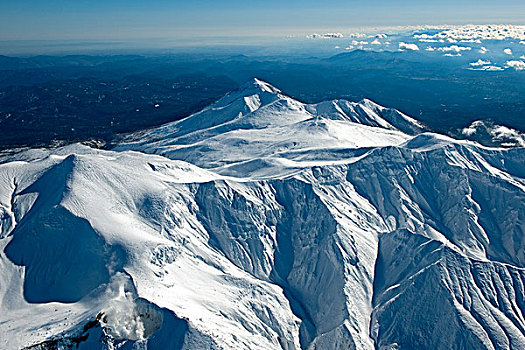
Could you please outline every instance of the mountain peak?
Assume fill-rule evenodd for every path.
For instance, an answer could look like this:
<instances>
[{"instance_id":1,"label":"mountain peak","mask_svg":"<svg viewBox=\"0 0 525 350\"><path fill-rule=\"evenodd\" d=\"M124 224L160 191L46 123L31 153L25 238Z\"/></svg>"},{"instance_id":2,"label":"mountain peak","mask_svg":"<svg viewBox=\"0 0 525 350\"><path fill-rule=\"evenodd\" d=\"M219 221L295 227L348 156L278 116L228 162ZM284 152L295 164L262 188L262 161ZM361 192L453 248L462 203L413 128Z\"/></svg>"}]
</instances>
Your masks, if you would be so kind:
<instances>
[{"instance_id":1,"label":"mountain peak","mask_svg":"<svg viewBox=\"0 0 525 350\"><path fill-rule=\"evenodd\" d=\"M273 94L277 94L282 92L277 88L270 84L264 81L257 78L253 78L241 86L239 90L245 92L243 91L248 91L265 92Z\"/></svg>"},{"instance_id":2,"label":"mountain peak","mask_svg":"<svg viewBox=\"0 0 525 350\"><path fill-rule=\"evenodd\" d=\"M316 104L305 104L281 93L279 89L264 81L254 78L205 109L185 119L167 124L119 144L116 148L120 150L131 149L149 153L161 154L169 158L186 160L196 157L193 161L200 166L215 169L227 165L257 159L272 157L279 153L282 159L285 153L292 159L298 154L309 154L310 159L337 159L337 155L326 156L326 149L353 149L367 147L376 147L400 144L408 140L409 135L416 134L424 130L417 121L396 110L383 107L369 100L364 100L358 103L342 100L327 101ZM226 168L224 175L231 170Z\"/></svg>"}]
</instances>

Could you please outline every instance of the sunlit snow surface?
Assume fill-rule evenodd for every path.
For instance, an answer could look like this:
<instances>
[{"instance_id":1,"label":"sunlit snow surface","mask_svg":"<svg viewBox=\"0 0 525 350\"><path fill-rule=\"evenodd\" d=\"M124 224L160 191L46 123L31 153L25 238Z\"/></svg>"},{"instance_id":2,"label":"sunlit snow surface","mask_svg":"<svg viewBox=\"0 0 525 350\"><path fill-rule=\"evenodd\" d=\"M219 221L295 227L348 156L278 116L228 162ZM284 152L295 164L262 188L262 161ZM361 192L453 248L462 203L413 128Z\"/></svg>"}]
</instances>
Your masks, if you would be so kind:
<instances>
[{"instance_id":1,"label":"sunlit snow surface","mask_svg":"<svg viewBox=\"0 0 525 350\"><path fill-rule=\"evenodd\" d=\"M525 154L523 148L498 149L424 132L424 127L409 117L366 100L356 103L340 100L308 105L292 99L270 85L256 79L206 109L186 119L130 136L111 151L95 150L78 144L53 150L29 150L4 159L0 167L0 348L15 349L55 340L55 346L77 345L82 349L129 348L168 349L525 349L524 291L525 273Z\"/></svg>"}]
</instances>

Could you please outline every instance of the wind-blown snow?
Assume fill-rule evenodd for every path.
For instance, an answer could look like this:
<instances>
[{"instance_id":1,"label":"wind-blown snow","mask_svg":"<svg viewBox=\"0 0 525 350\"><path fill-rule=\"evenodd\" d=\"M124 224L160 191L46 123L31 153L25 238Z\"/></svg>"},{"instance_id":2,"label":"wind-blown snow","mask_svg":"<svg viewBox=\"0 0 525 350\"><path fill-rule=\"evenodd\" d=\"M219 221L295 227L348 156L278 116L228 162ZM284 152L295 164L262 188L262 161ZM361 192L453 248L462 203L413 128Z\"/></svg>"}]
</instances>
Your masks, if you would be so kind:
<instances>
[{"instance_id":1,"label":"wind-blown snow","mask_svg":"<svg viewBox=\"0 0 525 350\"><path fill-rule=\"evenodd\" d=\"M0 166L0 279L0 343L2 348L17 349L53 340L58 347L78 344L81 349L105 348L192 349L453 349L525 349L524 291L525 275L524 229L525 171L523 148L488 148L425 131L415 119L367 100L356 103L338 100L309 105L296 101L265 82L255 80L187 119L131 136L113 150L96 150L79 144L51 150L22 152Z\"/></svg>"}]
</instances>

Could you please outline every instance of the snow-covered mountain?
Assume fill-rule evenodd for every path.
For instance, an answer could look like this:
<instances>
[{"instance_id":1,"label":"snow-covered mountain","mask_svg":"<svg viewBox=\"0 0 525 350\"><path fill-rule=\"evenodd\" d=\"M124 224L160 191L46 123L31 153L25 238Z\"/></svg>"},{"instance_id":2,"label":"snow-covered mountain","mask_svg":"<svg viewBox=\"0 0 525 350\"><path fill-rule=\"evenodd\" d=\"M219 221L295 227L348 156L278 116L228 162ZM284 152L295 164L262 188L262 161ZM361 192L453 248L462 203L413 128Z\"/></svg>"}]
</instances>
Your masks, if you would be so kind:
<instances>
[{"instance_id":1,"label":"snow-covered mountain","mask_svg":"<svg viewBox=\"0 0 525 350\"><path fill-rule=\"evenodd\" d=\"M497 149L426 132L416 120L367 100L357 103L338 100L310 106L294 100L268 84L255 80L202 111L179 122L131 136L112 150L96 150L79 144L52 150L29 150L4 159L0 171L0 347L8 349L32 348L135 349L525 349L525 149Z\"/></svg>"},{"instance_id":2,"label":"snow-covered mountain","mask_svg":"<svg viewBox=\"0 0 525 350\"><path fill-rule=\"evenodd\" d=\"M279 169L282 164L301 163L297 166L302 169L306 161L333 162L349 157L342 156L340 152L361 154L365 148L398 144L409 139L408 134L414 134L425 130L420 123L396 110L382 107L369 100L354 103L343 100L335 100L312 105L304 104L283 94L276 88L255 78L236 91L229 94L213 105L183 120L171 123L150 131L133 135L124 143L114 148L120 151L129 149L163 155L171 159L183 160L222 174L249 176L256 169L265 171L272 162Z\"/></svg>"}]
</instances>

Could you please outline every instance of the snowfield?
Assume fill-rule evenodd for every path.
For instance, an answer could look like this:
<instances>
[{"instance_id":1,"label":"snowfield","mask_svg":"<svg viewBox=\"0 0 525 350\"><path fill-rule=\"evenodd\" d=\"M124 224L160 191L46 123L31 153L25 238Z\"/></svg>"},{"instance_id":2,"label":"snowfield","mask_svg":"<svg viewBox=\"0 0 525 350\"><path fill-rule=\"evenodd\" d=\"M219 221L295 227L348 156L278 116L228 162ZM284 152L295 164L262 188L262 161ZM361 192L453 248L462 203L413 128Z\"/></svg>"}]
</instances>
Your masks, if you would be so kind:
<instances>
[{"instance_id":1,"label":"snowfield","mask_svg":"<svg viewBox=\"0 0 525 350\"><path fill-rule=\"evenodd\" d=\"M336 100L310 105L292 99L265 82L254 80L202 111L183 120L129 136L112 150L97 150L78 144L51 150L28 150L3 159L0 169L0 349L64 349L70 347L88 349L525 349L525 150L490 148L424 131L424 126L406 115L365 100L358 103Z\"/></svg>"}]
</instances>

